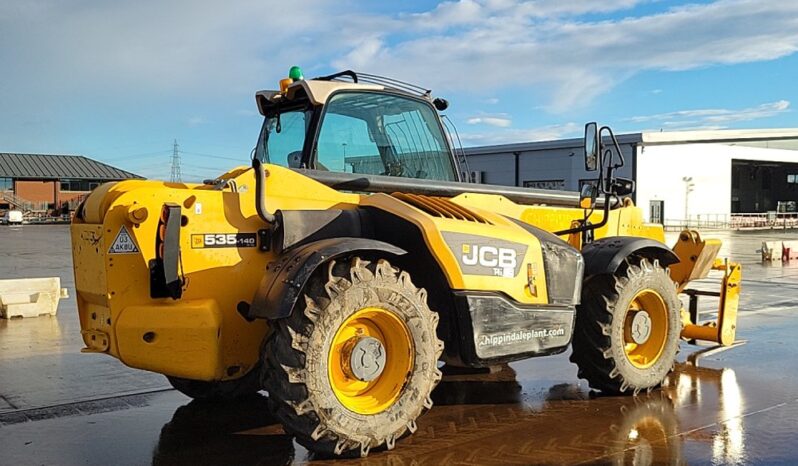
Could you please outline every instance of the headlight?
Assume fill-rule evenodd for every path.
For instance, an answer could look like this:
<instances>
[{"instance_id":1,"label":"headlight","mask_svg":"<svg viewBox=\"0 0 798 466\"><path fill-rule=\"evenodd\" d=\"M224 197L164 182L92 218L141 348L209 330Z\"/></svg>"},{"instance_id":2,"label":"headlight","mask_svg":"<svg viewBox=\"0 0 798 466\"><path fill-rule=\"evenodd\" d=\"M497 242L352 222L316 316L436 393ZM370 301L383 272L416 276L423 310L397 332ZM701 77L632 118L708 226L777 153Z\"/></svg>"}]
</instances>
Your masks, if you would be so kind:
<instances>
[{"instance_id":1,"label":"headlight","mask_svg":"<svg viewBox=\"0 0 798 466\"><path fill-rule=\"evenodd\" d=\"M583 278L584 262L581 253L571 246L558 238L554 239L540 238L542 247L549 304L557 304L574 306L580 303L581 287Z\"/></svg>"}]
</instances>

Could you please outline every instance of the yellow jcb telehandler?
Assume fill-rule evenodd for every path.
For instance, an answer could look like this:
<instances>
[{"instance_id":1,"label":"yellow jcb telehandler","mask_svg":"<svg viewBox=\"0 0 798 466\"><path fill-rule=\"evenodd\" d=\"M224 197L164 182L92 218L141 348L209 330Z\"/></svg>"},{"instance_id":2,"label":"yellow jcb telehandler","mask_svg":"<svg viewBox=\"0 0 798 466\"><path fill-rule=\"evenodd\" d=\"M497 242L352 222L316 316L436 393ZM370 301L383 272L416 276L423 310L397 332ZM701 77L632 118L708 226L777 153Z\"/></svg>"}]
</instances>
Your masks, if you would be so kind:
<instances>
[{"instance_id":1,"label":"yellow jcb telehandler","mask_svg":"<svg viewBox=\"0 0 798 466\"><path fill-rule=\"evenodd\" d=\"M416 419L432 406L430 394L442 376L440 367L485 368L521 359L562 353L572 344L572 360L592 388L611 394L632 394L657 387L672 368L680 338L729 344L734 340L740 266L715 259L720 243L685 230L673 250L665 246L662 226L643 223L641 211L630 200L635 183L612 175L623 162L610 128L586 125L586 169L598 172L595 182L578 193L462 183L465 162L439 115L449 104L422 88L388 78L347 71L306 81L295 67L277 90L256 92L256 102L264 121L249 167L238 167L201 184L135 180L104 184L91 193L78 210L71 228L78 305L85 351L110 354L132 367L164 374L175 388L193 398L228 398L266 390L275 415L302 445L322 454L366 456L371 448L393 448L398 438L417 429ZM705 277L712 267L723 271L717 323L699 324L695 303L685 311L678 296L691 280ZM691 302L706 292L691 292Z\"/></svg>"}]
</instances>

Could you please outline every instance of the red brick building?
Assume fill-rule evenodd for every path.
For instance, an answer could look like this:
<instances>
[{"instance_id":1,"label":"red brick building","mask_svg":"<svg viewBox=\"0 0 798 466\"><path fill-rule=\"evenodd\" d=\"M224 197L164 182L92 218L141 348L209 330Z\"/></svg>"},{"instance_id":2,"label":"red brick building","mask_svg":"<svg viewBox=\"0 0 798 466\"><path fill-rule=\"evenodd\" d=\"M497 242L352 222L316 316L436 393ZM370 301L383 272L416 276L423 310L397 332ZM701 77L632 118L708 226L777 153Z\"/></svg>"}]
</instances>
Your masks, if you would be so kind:
<instances>
[{"instance_id":1,"label":"red brick building","mask_svg":"<svg viewBox=\"0 0 798 466\"><path fill-rule=\"evenodd\" d=\"M67 212L74 209L79 201L89 192L104 182L142 177L83 156L30 154L0 153L0 213L10 209L17 209L42 215Z\"/></svg>"}]
</instances>

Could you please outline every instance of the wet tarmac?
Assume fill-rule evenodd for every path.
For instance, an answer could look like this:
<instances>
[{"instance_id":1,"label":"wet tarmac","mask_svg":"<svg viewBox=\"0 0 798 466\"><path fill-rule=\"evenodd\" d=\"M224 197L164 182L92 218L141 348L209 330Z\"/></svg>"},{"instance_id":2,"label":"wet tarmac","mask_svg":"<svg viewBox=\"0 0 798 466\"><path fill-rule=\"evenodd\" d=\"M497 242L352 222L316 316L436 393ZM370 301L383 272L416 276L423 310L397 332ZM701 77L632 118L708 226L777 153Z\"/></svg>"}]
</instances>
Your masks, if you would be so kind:
<instances>
[{"instance_id":1,"label":"wet tarmac","mask_svg":"<svg viewBox=\"0 0 798 466\"><path fill-rule=\"evenodd\" d=\"M798 238L798 232L714 233L725 241L724 253L745 264L738 337L747 343L722 351L682 344L679 363L664 388L639 397L598 397L591 393L568 361L568 354L514 363L495 374L446 378L434 393L435 407L419 420L417 433L398 442L395 451L374 452L365 460L330 460L314 458L269 417L264 395L228 404L209 405L192 401L170 388L162 376L129 369L107 356L82 354L74 297L62 301L58 316L0 322L0 465L51 464L55 465L228 464L361 464L409 465L470 464L798 464L798 327L798 266L764 266L758 263L760 241ZM58 276L74 296L67 226L60 226L0 227L0 278ZM705 281L698 286L710 290L715 282ZM701 306L710 315L713 303L707 302Z\"/></svg>"}]
</instances>

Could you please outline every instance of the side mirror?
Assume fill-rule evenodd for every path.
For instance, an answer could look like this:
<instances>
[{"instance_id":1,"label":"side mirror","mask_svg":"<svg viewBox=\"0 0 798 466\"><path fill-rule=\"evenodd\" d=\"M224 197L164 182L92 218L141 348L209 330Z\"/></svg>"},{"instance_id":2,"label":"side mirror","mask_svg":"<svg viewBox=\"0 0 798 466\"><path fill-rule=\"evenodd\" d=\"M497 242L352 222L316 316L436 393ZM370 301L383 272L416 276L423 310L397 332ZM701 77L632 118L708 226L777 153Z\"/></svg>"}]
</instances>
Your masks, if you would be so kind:
<instances>
[{"instance_id":1,"label":"side mirror","mask_svg":"<svg viewBox=\"0 0 798 466\"><path fill-rule=\"evenodd\" d=\"M598 159L600 150L599 137L597 125L594 121L585 125L584 147L585 151L585 167L586 171L596 171L598 168Z\"/></svg>"},{"instance_id":2,"label":"side mirror","mask_svg":"<svg viewBox=\"0 0 798 466\"><path fill-rule=\"evenodd\" d=\"M623 178L618 177L613 180L612 191L619 196L624 196L632 194L635 190L636 184L634 180Z\"/></svg>"},{"instance_id":3,"label":"side mirror","mask_svg":"<svg viewBox=\"0 0 798 466\"><path fill-rule=\"evenodd\" d=\"M591 183L585 183L580 190L580 199L579 204L581 208L585 209L589 209L593 207L595 203L596 199L598 195L598 191L597 186Z\"/></svg>"},{"instance_id":4,"label":"side mirror","mask_svg":"<svg viewBox=\"0 0 798 466\"><path fill-rule=\"evenodd\" d=\"M433 100L433 104L438 111L444 111L448 108L449 104L447 100L439 97Z\"/></svg>"},{"instance_id":5,"label":"side mirror","mask_svg":"<svg viewBox=\"0 0 798 466\"><path fill-rule=\"evenodd\" d=\"M289 168L301 168L302 156L303 155L301 151L295 151L288 154L287 159L287 163Z\"/></svg>"}]
</instances>

